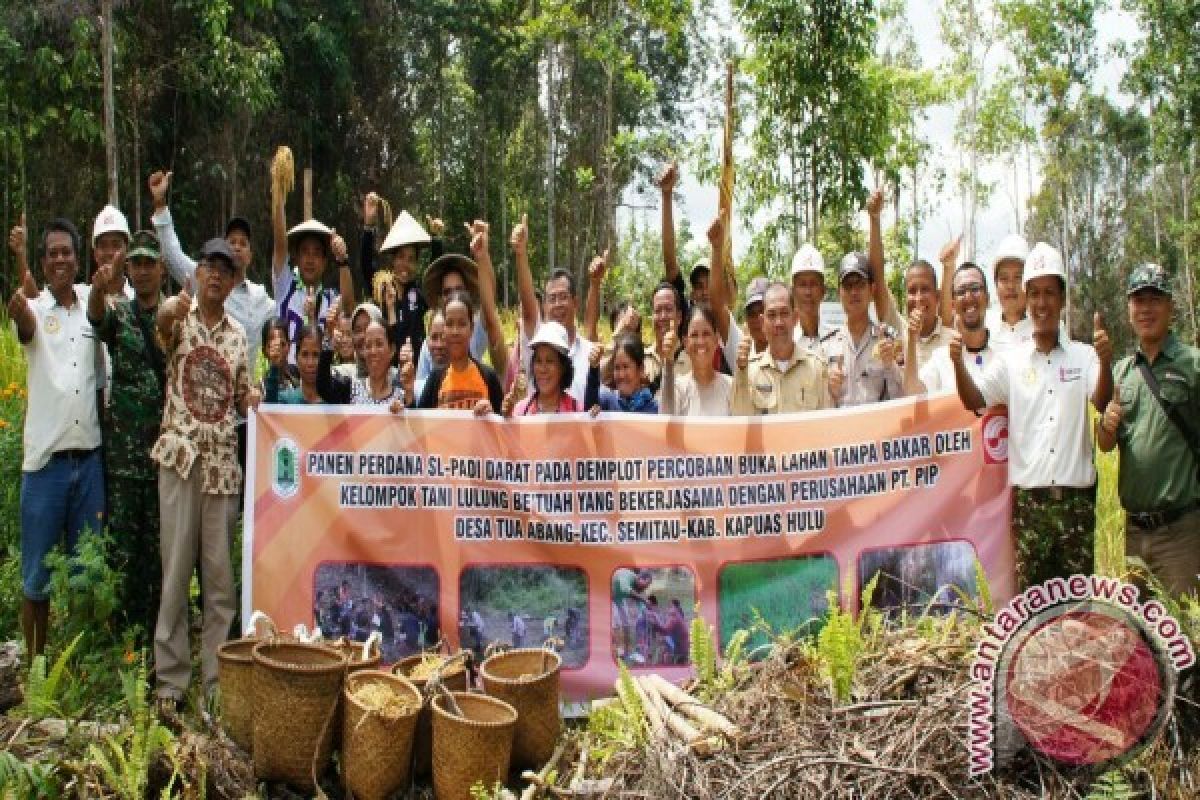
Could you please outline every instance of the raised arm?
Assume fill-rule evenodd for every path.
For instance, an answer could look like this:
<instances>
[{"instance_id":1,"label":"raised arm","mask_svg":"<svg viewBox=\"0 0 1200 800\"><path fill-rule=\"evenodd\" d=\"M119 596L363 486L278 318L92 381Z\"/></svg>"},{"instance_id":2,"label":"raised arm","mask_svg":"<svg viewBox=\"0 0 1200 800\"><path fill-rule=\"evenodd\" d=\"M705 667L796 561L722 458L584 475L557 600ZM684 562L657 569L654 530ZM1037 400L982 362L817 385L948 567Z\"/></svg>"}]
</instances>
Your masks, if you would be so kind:
<instances>
[{"instance_id":1,"label":"raised arm","mask_svg":"<svg viewBox=\"0 0 1200 800\"><path fill-rule=\"evenodd\" d=\"M923 313L918 309L914 309L909 315L905 341L905 355L903 373L903 387L906 395L916 395L926 393L927 389L918 376L918 363L917 343L923 324Z\"/></svg>"},{"instance_id":2,"label":"raised arm","mask_svg":"<svg viewBox=\"0 0 1200 800\"><path fill-rule=\"evenodd\" d=\"M335 230L331 238L331 249L338 271L340 305L343 313L348 316L352 316L355 306L355 292L353 275L350 264L347 246L343 238Z\"/></svg>"},{"instance_id":3,"label":"raised arm","mask_svg":"<svg viewBox=\"0 0 1200 800\"><path fill-rule=\"evenodd\" d=\"M673 415L677 412L675 354L678 344L677 334L672 330L664 334L663 341L664 356L663 361L663 378L661 390L660 414Z\"/></svg>"},{"instance_id":4,"label":"raised arm","mask_svg":"<svg viewBox=\"0 0 1200 800\"><path fill-rule=\"evenodd\" d=\"M677 259L676 244L673 216L673 192L678 180L678 164L673 161L663 169L656 180L662 196L661 213L661 233L664 273L666 280L674 284L679 280L679 267Z\"/></svg>"},{"instance_id":5,"label":"raised arm","mask_svg":"<svg viewBox=\"0 0 1200 800\"><path fill-rule=\"evenodd\" d=\"M982 393L967 369L963 359L963 343L961 333L954 329L951 334L951 338L948 344L948 352L954 368L957 393L964 408L968 411L972 411L986 407L987 403Z\"/></svg>"},{"instance_id":6,"label":"raised arm","mask_svg":"<svg viewBox=\"0 0 1200 800\"><path fill-rule=\"evenodd\" d=\"M288 250L286 216L286 193L282 191L278 193L274 192L275 182L273 179L272 184L273 189L271 203L273 245L272 258L272 266L273 282L277 285L281 274L286 268L288 261ZM276 166L272 164L272 174Z\"/></svg>"},{"instance_id":7,"label":"raised arm","mask_svg":"<svg viewBox=\"0 0 1200 800\"><path fill-rule=\"evenodd\" d=\"M196 262L186 255L179 240L167 202L171 180L173 173L159 170L152 173L146 181L152 198L153 210L151 220L159 240L163 261L170 276L178 285L182 286L193 280L196 268Z\"/></svg>"},{"instance_id":8,"label":"raised arm","mask_svg":"<svg viewBox=\"0 0 1200 800\"><path fill-rule=\"evenodd\" d=\"M26 238L25 215L22 211L19 222L9 233L9 247L14 256L15 265L21 278L21 287L15 290L8 304L8 316L16 325L19 341L24 345L32 341L36 331L36 318L28 302L38 298L38 290L28 266L25 253Z\"/></svg>"},{"instance_id":9,"label":"raised arm","mask_svg":"<svg viewBox=\"0 0 1200 800\"><path fill-rule=\"evenodd\" d=\"M532 337L538 325L540 314L528 256L528 233L527 214L523 214L521 221L512 231L510 238L510 244L513 250L516 268L518 292L523 328L526 336Z\"/></svg>"},{"instance_id":10,"label":"raised arm","mask_svg":"<svg viewBox=\"0 0 1200 800\"><path fill-rule=\"evenodd\" d=\"M895 304L886 282L883 247L880 218L883 206L883 192L875 188L869 197L866 208L869 220L869 233L868 264L872 278L873 296L877 315L880 322L884 322L896 315Z\"/></svg>"},{"instance_id":11,"label":"raised arm","mask_svg":"<svg viewBox=\"0 0 1200 800\"><path fill-rule=\"evenodd\" d=\"M489 344L489 351L495 372L504 380L509 356L508 349L495 300L497 283L489 249L489 227L487 223L477 219L473 224L467 226L472 256L479 268L481 313ZM501 399L494 399L494 408L500 409Z\"/></svg>"},{"instance_id":12,"label":"raised arm","mask_svg":"<svg viewBox=\"0 0 1200 800\"><path fill-rule=\"evenodd\" d=\"M1094 313L1093 345L1099 361L1099 370L1095 389L1092 395L1092 401L1093 405L1099 413L1104 414L1113 396L1112 357L1112 345L1101 313L1098 311Z\"/></svg>"},{"instance_id":13,"label":"raised arm","mask_svg":"<svg viewBox=\"0 0 1200 800\"><path fill-rule=\"evenodd\" d=\"M711 308L717 324L717 333L722 341L726 341L729 334L730 316L730 285L726 273L729 266L725 264L723 258L725 230L719 214L708 227L707 236L711 246L710 265L711 272L709 286L709 291Z\"/></svg>"},{"instance_id":14,"label":"raised arm","mask_svg":"<svg viewBox=\"0 0 1200 800\"><path fill-rule=\"evenodd\" d=\"M943 325L948 326L952 325L954 321L953 294L953 279L958 263L962 240L961 234L945 245L939 253L939 258L942 268L942 273L940 281L940 317Z\"/></svg>"},{"instance_id":15,"label":"raised arm","mask_svg":"<svg viewBox=\"0 0 1200 800\"><path fill-rule=\"evenodd\" d=\"M606 249L603 254L594 258L588 268L589 282L585 303L584 324L584 337L590 341L598 343L598 325L600 313L601 292L608 265L609 250Z\"/></svg>"}]
</instances>

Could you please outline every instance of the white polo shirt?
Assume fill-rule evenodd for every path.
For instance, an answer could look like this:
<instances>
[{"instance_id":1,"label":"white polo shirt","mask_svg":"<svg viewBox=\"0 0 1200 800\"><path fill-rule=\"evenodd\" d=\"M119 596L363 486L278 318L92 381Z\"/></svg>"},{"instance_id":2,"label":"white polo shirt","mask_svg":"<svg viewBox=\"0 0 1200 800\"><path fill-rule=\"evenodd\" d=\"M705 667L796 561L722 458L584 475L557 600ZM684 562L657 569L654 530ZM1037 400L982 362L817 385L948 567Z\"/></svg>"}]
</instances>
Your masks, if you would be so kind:
<instances>
[{"instance_id":1,"label":"white polo shirt","mask_svg":"<svg viewBox=\"0 0 1200 800\"><path fill-rule=\"evenodd\" d=\"M1031 319L1026 315L1013 326L1004 321L1001 308L995 307L986 309L985 316L985 324L990 333L990 345L998 351L1006 350L1014 346L1030 342L1033 336L1033 327Z\"/></svg>"},{"instance_id":2,"label":"white polo shirt","mask_svg":"<svg viewBox=\"0 0 1200 800\"><path fill-rule=\"evenodd\" d=\"M99 447L102 440L97 408L97 370L103 370L103 363L98 361L99 342L86 316L88 286L76 285L76 302L69 308L61 307L47 288L29 304L36 318L36 329L32 340L23 346L26 355L28 399L24 431L23 471L32 472L44 468L54 452L61 450L85 450Z\"/></svg>"},{"instance_id":3,"label":"white polo shirt","mask_svg":"<svg viewBox=\"0 0 1200 800\"><path fill-rule=\"evenodd\" d=\"M1060 338L1059 343L1050 353L1039 353L1032 341L1004 350L985 370L976 383L988 406L1007 404L1009 409L1009 477L1012 484L1020 488L1064 487L1091 487L1096 480L1089 426L1088 405L1098 382L1100 363L1094 349L1089 345Z\"/></svg>"},{"instance_id":4,"label":"white polo shirt","mask_svg":"<svg viewBox=\"0 0 1200 800\"><path fill-rule=\"evenodd\" d=\"M944 346L935 350L924 365L920 367L919 377L929 394L947 391L956 392L956 383L954 366L950 358L948 347ZM989 341L982 350L971 352L964 345L963 360L968 372L978 385L982 373L996 359L996 352Z\"/></svg>"}]
</instances>

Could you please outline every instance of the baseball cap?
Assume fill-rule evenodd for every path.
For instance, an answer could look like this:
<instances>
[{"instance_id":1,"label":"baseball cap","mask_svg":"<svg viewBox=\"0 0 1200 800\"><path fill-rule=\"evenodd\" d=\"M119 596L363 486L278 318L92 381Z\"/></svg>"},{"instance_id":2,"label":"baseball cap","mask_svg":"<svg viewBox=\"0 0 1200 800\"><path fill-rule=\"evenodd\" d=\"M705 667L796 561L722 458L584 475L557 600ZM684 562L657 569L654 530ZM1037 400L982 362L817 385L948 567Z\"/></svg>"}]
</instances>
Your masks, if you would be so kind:
<instances>
[{"instance_id":1,"label":"baseball cap","mask_svg":"<svg viewBox=\"0 0 1200 800\"><path fill-rule=\"evenodd\" d=\"M534 336L529 343L531 350L537 346L543 344L549 345L561 354L565 356L569 354L569 345L567 331L563 325L554 321L544 321L539 326Z\"/></svg>"},{"instance_id":2,"label":"baseball cap","mask_svg":"<svg viewBox=\"0 0 1200 800\"><path fill-rule=\"evenodd\" d=\"M130 249L127 256L130 259L141 257L156 261L160 259L160 251L158 239L154 232L149 230L140 230L133 235Z\"/></svg>"},{"instance_id":3,"label":"baseball cap","mask_svg":"<svg viewBox=\"0 0 1200 800\"><path fill-rule=\"evenodd\" d=\"M1066 274L1064 265L1061 255L1055 248L1043 242L1039 242L1029 251L1024 267L1023 285L1027 287L1031 280L1046 276L1054 276L1060 278L1066 284Z\"/></svg>"},{"instance_id":4,"label":"baseball cap","mask_svg":"<svg viewBox=\"0 0 1200 800\"><path fill-rule=\"evenodd\" d=\"M813 245L806 243L797 250L793 257L791 264L791 276L806 272L812 272L824 276L825 264L822 255Z\"/></svg>"},{"instance_id":5,"label":"baseball cap","mask_svg":"<svg viewBox=\"0 0 1200 800\"><path fill-rule=\"evenodd\" d=\"M839 267L839 286L849 276L853 274L858 274L866 280L870 280L870 273L867 258L862 252L852 252L844 256Z\"/></svg>"},{"instance_id":6,"label":"baseball cap","mask_svg":"<svg viewBox=\"0 0 1200 800\"><path fill-rule=\"evenodd\" d=\"M1030 253L1030 248L1024 237L1018 234L1010 234L1001 240L993 255L991 266L993 273L998 265L1002 262L1008 260L1018 261L1024 263Z\"/></svg>"},{"instance_id":7,"label":"baseball cap","mask_svg":"<svg viewBox=\"0 0 1200 800\"><path fill-rule=\"evenodd\" d=\"M224 259L226 268L231 272L235 272L235 266L234 257L231 249L224 238L214 238L207 241L203 247L201 253L202 260L208 262L214 259Z\"/></svg>"},{"instance_id":8,"label":"baseball cap","mask_svg":"<svg viewBox=\"0 0 1200 800\"><path fill-rule=\"evenodd\" d=\"M765 293L769 287L770 283L765 277L756 277L751 281L747 287L745 297L744 308L749 308L753 303L765 302Z\"/></svg>"},{"instance_id":9,"label":"baseball cap","mask_svg":"<svg viewBox=\"0 0 1200 800\"><path fill-rule=\"evenodd\" d=\"M1170 278L1165 269L1160 264L1146 263L1135 268L1130 275L1127 284L1127 294L1131 295L1142 290L1149 289L1170 297L1172 293Z\"/></svg>"},{"instance_id":10,"label":"baseball cap","mask_svg":"<svg viewBox=\"0 0 1200 800\"><path fill-rule=\"evenodd\" d=\"M230 218L225 229L225 236L228 237L230 233L236 230L240 230L245 234L247 238L251 238L251 228L248 219L242 216L235 216Z\"/></svg>"},{"instance_id":11,"label":"baseball cap","mask_svg":"<svg viewBox=\"0 0 1200 800\"><path fill-rule=\"evenodd\" d=\"M93 247L100 237L106 233L115 232L123 234L127 242L131 236L127 220L124 214L112 205L106 205L97 216L94 222L92 236Z\"/></svg>"}]
</instances>

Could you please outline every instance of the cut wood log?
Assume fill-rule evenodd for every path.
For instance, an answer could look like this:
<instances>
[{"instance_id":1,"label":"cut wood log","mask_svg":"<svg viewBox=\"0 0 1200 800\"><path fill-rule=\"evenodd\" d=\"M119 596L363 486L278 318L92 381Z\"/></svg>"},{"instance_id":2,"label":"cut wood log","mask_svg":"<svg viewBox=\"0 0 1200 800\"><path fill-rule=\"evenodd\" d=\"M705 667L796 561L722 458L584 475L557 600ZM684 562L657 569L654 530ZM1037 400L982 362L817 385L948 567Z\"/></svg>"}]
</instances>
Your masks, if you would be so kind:
<instances>
[{"instance_id":1,"label":"cut wood log","mask_svg":"<svg viewBox=\"0 0 1200 800\"><path fill-rule=\"evenodd\" d=\"M671 709L670 705L658 692L654 683L646 677L639 677L635 682L649 703L653 705L665 724L666 729L672 733L690 749L701 757L710 756L720 749L721 743L719 736L707 736L682 716Z\"/></svg>"},{"instance_id":2,"label":"cut wood log","mask_svg":"<svg viewBox=\"0 0 1200 800\"><path fill-rule=\"evenodd\" d=\"M720 733L735 742L740 741L743 733L725 717L657 674L652 674L645 677L662 698L677 710L699 724L702 730L713 733Z\"/></svg>"}]
</instances>

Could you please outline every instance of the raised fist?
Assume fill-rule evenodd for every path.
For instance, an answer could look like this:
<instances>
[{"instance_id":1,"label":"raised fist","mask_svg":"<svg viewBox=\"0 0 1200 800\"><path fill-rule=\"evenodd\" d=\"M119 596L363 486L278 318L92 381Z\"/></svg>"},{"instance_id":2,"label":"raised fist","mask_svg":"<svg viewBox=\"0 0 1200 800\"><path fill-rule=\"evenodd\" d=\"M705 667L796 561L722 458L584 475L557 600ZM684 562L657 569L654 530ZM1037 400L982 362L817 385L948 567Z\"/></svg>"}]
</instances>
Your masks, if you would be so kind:
<instances>
[{"instance_id":1,"label":"raised fist","mask_svg":"<svg viewBox=\"0 0 1200 800\"><path fill-rule=\"evenodd\" d=\"M737 353L736 364L738 370L743 371L747 369L752 344L752 340L743 330L743 335L739 342Z\"/></svg>"},{"instance_id":2,"label":"raised fist","mask_svg":"<svg viewBox=\"0 0 1200 800\"><path fill-rule=\"evenodd\" d=\"M381 198L377 193L372 191L367 193L364 199L364 225L370 227L375 225L381 203Z\"/></svg>"},{"instance_id":3,"label":"raised fist","mask_svg":"<svg viewBox=\"0 0 1200 800\"><path fill-rule=\"evenodd\" d=\"M656 184L664 194L668 194L672 193L678 181L678 167L677 162L673 161L664 167L655 180Z\"/></svg>"},{"instance_id":4,"label":"raised fist","mask_svg":"<svg viewBox=\"0 0 1200 800\"><path fill-rule=\"evenodd\" d=\"M348 262L348 250L345 240L335 230L332 232L330 246L333 257L336 264L343 265Z\"/></svg>"},{"instance_id":5,"label":"raised fist","mask_svg":"<svg viewBox=\"0 0 1200 800\"><path fill-rule=\"evenodd\" d=\"M724 242L725 234L724 224L719 214L712 222L707 230L707 237L711 245L715 249L719 249Z\"/></svg>"},{"instance_id":6,"label":"raised fist","mask_svg":"<svg viewBox=\"0 0 1200 800\"><path fill-rule=\"evenodd\" d=\"M527 214L523 214L520 223L514 226L510 236L510 245L516 254L521 255L525 255L527 251L528 233Z\"/></svg>"},{"instance_id":7,"label":"raised fist","mask_svg":"<svg viewBox=\"0 0 1200 800\"><path fill-rule=\"evenodd\" d=\"M950 339L947 345L948 349L948 354L952 363L957 364L962 363L963 359L963 338L961 333L956 327L950 331Z\"/></svg>"},{"instance_id":8,"label":"raised fist","mask_svg":"<svg viewBox=\"0 0 1200 800\"><path fill-rule=\"evenodd\" d=\"M961 234L952 240L944 245L939 253L939 262L943 264L949 263L952 266L957 264L962 243L963 235Z\"/></svg>"},{"instance_id":9,"label":"raised fist","mask_svg":"<svg viewBox=\"0 0 1200 800\"><path fill-rule=\"evenodd\" d=\"M1102 424L1105 430L1111 435L1116 435L1123 418L1123 408L1120 401L1120 393L1119 388L1113 392L1113 396L1106 408L1102 418Z\"/></svg>"},{"instance_id":10,"label":"raised fist","mask_svg":"<svg viewBox=\"0 0 1200 800\"><path fill-rule=\"evenodd\" d=\"M608 267L609 249L606 249L602 254L597 256L593 259L588 268L589 275L592 281L603 281L606 272Z\"/></svg>"},{"instance_id":11,"label":"raised fist","mask_svg":"<svg viewBox=\"0 0 1200 800\"><path fill-rule=\"evenodd\" d=\"M678 334L673 330L669 330L664 334L662 346L662 355L664 362L671 362L674 358L679 346Z\"/></svg>"},{"instance_id":12,"label":"raised fist","mask_svg":"<svg viewBox=\"0 0 1200 800\"><path fill-rule=\"evenodd\" d=\"M1097 355L1102 364L1107 364L1111 363L1112 353L1112 345L1101 312L1095 311L1094 319L1093 345Z\"/></svg>"},{"instance_id":13,"label":"raised fist","mask_svg":"<svg viewBox=\"0 0 1200 800\"><path fill-rule=\"evenodd\" d=\"M8 239L8 245L10 250L19 261L24 261L26 248L27 234L25 219L25 213L22 211L18 223L10 231Z\"/></svg>"},{"instance_id":14,"label":"raised fist","mask_svg":"<svg viewBox=\"0 0 1200 800\"><path fill-rule=\"evenodd\" d=\"M150 192L154 207L157 210L165 207L167 203L167 195L169 190L172 172L165 172L160 170L152 173L148 178L147 184Z\"/></svg>"},{"instance_id":15,"label":"raised fist","mask_svg":"<svg viewBox=\"0 0 1200 800\"><path fill-rule=\"evenodd\" d=\"M427 215L425 217L428 231L432 237L440 237L443 233L445 229L445 224L441 218L434 218Z\"/></svg>"},{"instance_id":16,"label":"raised fist","mask_svg":"<svg viewBox=\"0 0 1200 800\"><path fill-rule=\"evenodd\" d=\"M882 189L876 188L870 194L867 199L866 208L868 215L875 218L879 217L882 211L884 200L884 194Z\"/></svg>"}]
</instances>

